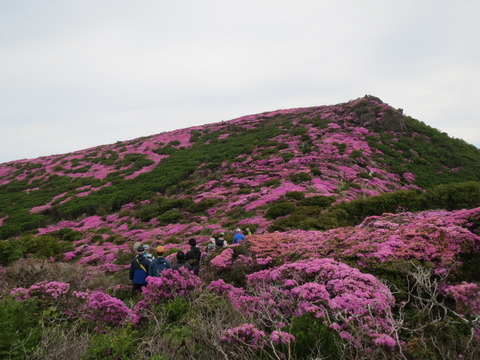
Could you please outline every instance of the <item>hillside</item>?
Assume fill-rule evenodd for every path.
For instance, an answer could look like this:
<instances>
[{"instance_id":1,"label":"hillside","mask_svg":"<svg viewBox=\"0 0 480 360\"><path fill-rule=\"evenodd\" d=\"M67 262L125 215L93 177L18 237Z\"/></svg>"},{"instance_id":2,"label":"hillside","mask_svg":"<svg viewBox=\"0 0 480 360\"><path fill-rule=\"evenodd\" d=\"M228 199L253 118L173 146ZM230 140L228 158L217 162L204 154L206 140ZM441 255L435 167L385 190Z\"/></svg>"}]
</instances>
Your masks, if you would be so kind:
<instances>
[{"instance_id":1,"label":"hillside","mask_svg":"<svg viewBox=\"0 0 480 360\"><path fill-rule=\"evenodd\" d=\"M180 130L61 155L0 164L0 217L1 221L0 238L4 239L63 220L75 220L82 216L115 214L124 207L140 210L136 218L143 222L163 216L158 224L196 222L204 226L214 218L218 227L231 228L238 221L255 224L260 228L269 227L264 215L269 205L291 192L304 192L306 197L323 196L337 203L404 189L427 189L439 184L480 180L480 151L460 140L456 140L406 116L374 97L365 97L348 103L330 106L284 110L243 117L231 121Z\"/></svg>"},{"instance_id":2,"label":"hillside","mask_svg":"<svg viewBox=\"0 0 480 360\"><path fill-rule=\"evenodd\" d=\"M27 315L33 308L50 308L61 321L44 324L42 330L25 320L5 322L0 335L17 331L21 347L32 347L31 352L0 343L0 355L67 358L72 349L62 346L64 353L48 352L45 341L54 341L53 332L62 330L69 341L82 334L90 340L81 346L85 358L97 358L104 351L114 356L166 359L168 351L179 351L179 358L187 358L188 351L199 351L199 358L310 358L315 355L336 358L383 357L425 359L463 356L472 359L479 354L478 252L480 248L480 150L458 139L453 139L373 97L368 96L342 104L274 111L145 137L65 154L0 164L0 282L2 286L1 318L10 319L14 311ZM229 244L235 228L252 230L245 244L228 246L204 257L200 275L167 273L162 281L152 281L140 300L128 292L128 270L135 242L165 246L167 258L173 260L178 250L188 251L187 239L194 237L203 249L211 237L225 231ZM134 341L142 330L129 328L124 322L141 323L155 333L143 343L151 349L139 354ZM37 334L22 343L20 328L29 329ZM146 316L151 311L163 325L154 329ZM208 297L214 297L230 316L225 319ZM164 350L150 344L161 339ZM13 289L16 299L11 304L9 295ZM202 308L206 313L194 312L192 307ZM462 334L453 342L450 334Z\"/></svg>"}]
</instances>

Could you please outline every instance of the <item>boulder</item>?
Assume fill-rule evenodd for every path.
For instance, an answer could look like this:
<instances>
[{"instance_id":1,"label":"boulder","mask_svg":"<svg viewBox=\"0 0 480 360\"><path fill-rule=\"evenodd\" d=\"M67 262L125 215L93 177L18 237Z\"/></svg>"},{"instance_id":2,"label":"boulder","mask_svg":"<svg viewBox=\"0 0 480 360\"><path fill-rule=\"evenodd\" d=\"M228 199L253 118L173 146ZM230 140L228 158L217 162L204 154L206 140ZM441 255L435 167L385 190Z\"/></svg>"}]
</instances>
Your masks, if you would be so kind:
<instances>
[{"instance_id":1,"label":"boulder","mask_svg":"<svg viewBox=\"0 0 480 360\"><path fill-rule=\"evenodd\" d=\"M381 119L382 124L385 130L388 131L398 132L402 132L406 131L406 126L404 121L403 116L400 112L389 109L386 109Z\"/></svg>"}]
</instances>

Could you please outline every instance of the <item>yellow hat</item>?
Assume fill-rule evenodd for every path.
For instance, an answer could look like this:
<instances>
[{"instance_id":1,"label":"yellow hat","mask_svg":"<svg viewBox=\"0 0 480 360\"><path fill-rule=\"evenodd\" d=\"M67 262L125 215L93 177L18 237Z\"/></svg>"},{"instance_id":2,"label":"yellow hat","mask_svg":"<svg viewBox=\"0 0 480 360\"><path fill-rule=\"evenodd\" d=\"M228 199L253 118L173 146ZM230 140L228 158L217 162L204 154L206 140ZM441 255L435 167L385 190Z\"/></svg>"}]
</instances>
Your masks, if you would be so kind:
<instances>
[{"instance_id":1,"label":"yellow hat","mask_svg":"<svg viewBox=\"0 0 480 360\"><path fill-rule=\"evenodd\" d=\"M157 245L156 250L155 248L157 254L162 254L166 251L165 250L164 246L160 246L162 245L158 246Z\"/></svg>"}]
</instances>

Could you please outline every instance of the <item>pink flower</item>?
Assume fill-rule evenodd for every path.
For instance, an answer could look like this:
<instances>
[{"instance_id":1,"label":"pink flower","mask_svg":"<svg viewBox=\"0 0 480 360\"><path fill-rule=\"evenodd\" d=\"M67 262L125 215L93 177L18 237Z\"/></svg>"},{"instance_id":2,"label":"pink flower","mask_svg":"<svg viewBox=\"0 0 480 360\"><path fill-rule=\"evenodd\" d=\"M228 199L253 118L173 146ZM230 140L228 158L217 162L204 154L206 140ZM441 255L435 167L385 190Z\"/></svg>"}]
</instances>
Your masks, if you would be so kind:
<instances>
[{"instance_id":1,"label":"pink flower","mask_svg":"<svg viewBox=\"0 0 480 360\"><path fill-rule=\"evenodd\" d=\"M286 332L276 330L271 333L269 339L273 342L277 344L288 344L295 341L295 337L292 335Z\"/></svg>"}]
</instances>

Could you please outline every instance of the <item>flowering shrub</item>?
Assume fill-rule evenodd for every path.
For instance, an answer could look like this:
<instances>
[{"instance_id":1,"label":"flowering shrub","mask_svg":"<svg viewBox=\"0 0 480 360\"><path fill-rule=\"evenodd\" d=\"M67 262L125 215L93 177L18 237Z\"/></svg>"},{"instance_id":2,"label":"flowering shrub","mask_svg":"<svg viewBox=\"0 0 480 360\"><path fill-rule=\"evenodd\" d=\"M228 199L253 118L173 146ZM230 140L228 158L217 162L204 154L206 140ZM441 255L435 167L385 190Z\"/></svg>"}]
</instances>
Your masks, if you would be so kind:
<instances>
[{"instance_id":1,"label":"flowering shrub","mask_svg":"<svg viewBox=\"0 0 480 360\"><path fill-rule=\"evenodd\" d=\"M287 260L292 256L304 258L323 256L333 257L339 260L355 260L360 267L371 268L377 264L399 260L416 260L432 264L437 273L443 273L455 263L457 268L461 263L460 253L474 253L480 249L480 236L475 233L470 219L480 214L480 208L469 210L461 210L449 212L441 210L412 213L388 214L366 218L361 224L355 227L340 228L324 232L295 230L282 233L277 232L268 234L249 236L250 249L255 255L259 264L268 264L279 258Z\"/></svg>"},{"instance_id":2,"label":"flowering shrub","mask_svg":"<svg viewBox=\"0 0 480 360\"><path fill-rule=\"evenodd\" d=\"M210 261L211 265L221 269L230 267L232 265L233 261L234 250L231 248L227 248L221 252L222 253L218 255Z\"/></svg>"},{"instance_id":3,"label":"flowering shrub","mask_svg":"<svg viewBox=\"0 0 480 360\"><path fill-rule=\"evenodd\" d=\"M281 320L292 316L299 317L307 313L311 313L318 317L332 322L332 329L337 330L342 338L349 339L388 339L388 334L393 331L391 320L392 316L391 308L394 303L394 299L388 288L371 275L361 273L359 270L331 259L307 259L247 275L248 291L243 291L221 281L213 282L208 287L220 293L225 293L235 307L242 311L266 322L272 322L276 319Z\"/></svg>"},{"instance_id":4,"label":"flowering shrub","mask_svg":"<svg viewBox=\"0 0 480 360\"><path fill-rule=\"evenodd\" d=\"M160 277L147 277L148 284L142 290L143 296L143 300L136 304L135 310L139 311L150 308L150 306L158 303L158 302L179 297L185 297L196 292L201 292L201 288L202 282L200 278L185 268L180 268L179 270L167 269L163 271Z\"/></svg>"},{"instance_id":5,"label":"flowering shrub","mask_svg":"<svg viewBox=\"0 0 480 360\"><path fill-rule=\"evenodd\" d=\"M455 299L456 305L459 312L466 315L469 314L480 314L480 287L478 284L470 283L462 283L457 285L449 285L445 286L444 291L447 294L451 296Z\"/></svg>"},{"instance_id":6,"label":"flowering shrub","mask_svg":"<svg viewBox=\"0 0 480 360\"><path fill-rule=\"evenodd\" d=\"M83 309L83 317L103 325L116 326L121 325L133 318L133 311L125 305L122 301L101 291L95 291L90 293ZM78 293L78 297L83 297L83 294Z\"/></svg>"},{"instance_id":7,"label":"flowering shrub","mask_svg":"<svg viewBox=\"0 0 480 360\"><path fill-rule=\"evenodd\" d=\"M258 329L255 325L251 324L246 324L224 331L221 336L221 339L232 344L241 345L246 345L253 348L253 349L257 349L264 346L266 342L265 340L266 334L262 331Z\"/></svg>"},{"instance_id":8,"label":"flowering shrub","mask_svg":"<svg viewBox=\"0 0 480 360\"><path fill-rule=\"evenodd\" d=\"M295 341L295 337L292 335L286 332L278 330L276 330L271 333L269 337L270 341L271 341L276 344L288 344Z\"/></svg>"},{"instance_id":9,"label":"flowering shrub","mask_svg":"<svg viewBox=\"0 0 480 360\"><path fill-rule=\"evenodd\" d=\"M62 295L66 294L70 288L70 284L66 283L56 282L57 281L51 282L43 281L32 285L26 289L22 288L18 288L14 289L10 292L11 295L15 295L17 300L25 300L31 297L34 297L40 299L58 299Z\"/></svg>"}]
</instances>

